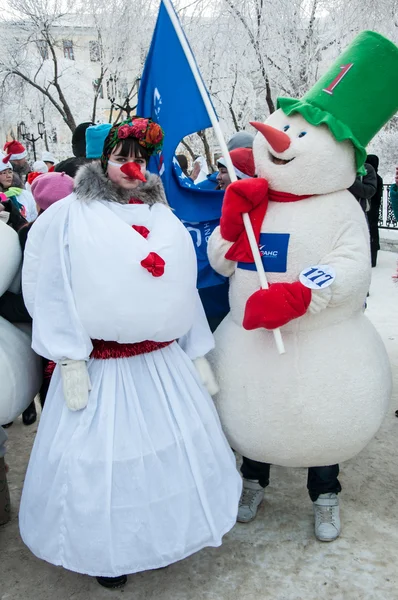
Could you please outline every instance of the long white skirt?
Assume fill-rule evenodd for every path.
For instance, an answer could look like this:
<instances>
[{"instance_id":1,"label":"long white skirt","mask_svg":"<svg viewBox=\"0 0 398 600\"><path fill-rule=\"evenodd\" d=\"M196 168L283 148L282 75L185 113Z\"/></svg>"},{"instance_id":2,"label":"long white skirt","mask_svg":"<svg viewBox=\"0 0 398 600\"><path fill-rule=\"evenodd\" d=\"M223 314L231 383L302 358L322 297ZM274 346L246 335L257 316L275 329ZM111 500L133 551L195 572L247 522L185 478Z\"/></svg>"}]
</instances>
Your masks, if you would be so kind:
<instances>
[{"instance_id":1,"label":"long white skirt","mask_svg":"<svg viewBox=\"0 0 398 600\"><path fill-rule=\"evenodd\" d=\"M31 456L23 491L20 512L20 528L22 539L35 555L49 562L79 573L110 577L161 567L182 559L206 546L220 546L223 535L235 525L242 480L236 470L234 457L224 436L212 400L199 381L195 368L176 342L166 348L131 358L89 361L89 371L93 387L87 408L73 413L65 406L59 369L55 370Z\"/></svg>"}]
</instances>

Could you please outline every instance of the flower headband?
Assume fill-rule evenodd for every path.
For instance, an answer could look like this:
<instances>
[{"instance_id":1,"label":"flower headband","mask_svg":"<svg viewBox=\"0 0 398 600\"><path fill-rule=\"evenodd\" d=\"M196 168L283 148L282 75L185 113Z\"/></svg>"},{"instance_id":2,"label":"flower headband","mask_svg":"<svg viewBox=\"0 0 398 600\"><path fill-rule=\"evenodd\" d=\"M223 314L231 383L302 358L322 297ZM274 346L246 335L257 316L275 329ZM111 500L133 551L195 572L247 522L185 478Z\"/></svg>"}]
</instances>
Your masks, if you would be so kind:
<instances>
[{"instance_id":1,"label":"flower headband","mask_svg":"<svg viewBox=\"0 0 398 600\"><path fill-rule=\"evenodd\" d=\"M150 155L158 153L162 148L164 137L164 132L162 128L150 118L132 117L112 127L104 143L104 148L101 161L104 171L106 171L107 164L109 156L115 147L123 140L127 138L133 138L137 139L138 143L147 150Z\"/></svg>"}]
</instances>

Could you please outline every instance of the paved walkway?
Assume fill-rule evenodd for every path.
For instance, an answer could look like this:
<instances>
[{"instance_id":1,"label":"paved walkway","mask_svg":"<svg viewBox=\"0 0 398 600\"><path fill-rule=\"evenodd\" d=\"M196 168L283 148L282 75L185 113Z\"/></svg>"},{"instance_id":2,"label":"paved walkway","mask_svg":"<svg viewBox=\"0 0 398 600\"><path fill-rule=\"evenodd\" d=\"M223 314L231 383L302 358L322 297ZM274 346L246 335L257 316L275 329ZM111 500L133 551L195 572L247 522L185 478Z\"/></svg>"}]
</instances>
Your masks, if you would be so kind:
<instances>
[{"instance_id":1,"label":"paved walkway","mask_svg":"<svg viewBox=\"0 0 398 600\"><path fill-rule=\"evenodd\" d=\"M18 534L17 512L23 479L36 427L24 427L20 420L8 430L10 439L7 460L10 466L9 480L13 505L13 518L11 523L0 529L0 600L100 600L110 598L140 600L398 600L398 502L398 420L393 414L398 405L398 395L395 389L391 408L375 440L356 458L343 465L341 475L343 490L341 497L343 532L339 540L330 544L318 543L313 536L312 508L305 489L306 469L272 468L272 480L258 518L249 525L237 525L225 539L222 548L204 550L188 559L162 570L131 576L125 590L113 592L100 588L92 578L72 573L37 560L24 546ZM368 315L377 326L387 346L396 380L398 375L398 286L394 287L389 276L395 269L395 254L381 251L378 268L373 269L373 280L369 302Z\"/></svg>"}]
</instances>

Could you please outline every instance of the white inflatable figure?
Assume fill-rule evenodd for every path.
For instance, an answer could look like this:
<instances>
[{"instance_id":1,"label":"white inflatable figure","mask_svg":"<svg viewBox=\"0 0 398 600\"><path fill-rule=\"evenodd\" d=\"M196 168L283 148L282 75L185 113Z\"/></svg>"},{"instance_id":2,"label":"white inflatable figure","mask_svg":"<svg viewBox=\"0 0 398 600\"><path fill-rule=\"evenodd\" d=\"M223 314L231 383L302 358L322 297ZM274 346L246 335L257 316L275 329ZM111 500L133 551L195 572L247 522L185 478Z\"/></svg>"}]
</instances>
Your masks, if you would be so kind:
<instances>
[{"instance_id":1,"label":"white inflatable figure","mask_svg":"<svg viewBox=\"0 0 398 600\"><path fill-rule=\"evenodd\" d=\"M0 426L9 423L22 413L28 406L39 391L41 380L40 359L31 348L31 337L28 332L22 330L0 316ZM0 254L2 258L2 267L0 271L0 297L9 289L14 292L18 291L19 281L19 274L22 257L18 236L12 228L0 221Z\"/></svg>"},{"instance_id":2,"label":"white inflatable figure","mask_svg":"<svg viewBox=\"0 0 398 600\"><path fill-rule=\"evenodd\" d=\"M377 33L363 32L323 78L302 100L280 99L278 110L267 119L266 124L253 124L259 130L253 147L258 179L232 184L226 191L221 222L209 241L209 258L213 269L230 278L230 313L216 332L216 348L211 358L221 388L216 400L223 427L231 446L245 457L259 462L294 467L316 467L329 466L352 458L368 444L379 428L388 406L391 390L391 376L388 358L380 337L363 312L371 277L368 227L360 206L348 190L367 155L363 147L398 108L397 84L390 82L391 63L398 67L398 48ZM241 212L249 212L259 245L270 288L261 290L242 223ZM372 69L376 68L381 97L386 99L382 107L375 106L372 97L372 79L365 74L369 68L369 51L372 55ZM248 482L250 514L240 520L251 520L264 493ZM287 354L278 355L271 329L280 326ZM335 539L340 529L337 513L335 533L318 539ZM385 60L389 68L384 78ZM350 66L341 77L344 65Z\"/></svg>"}]
</instances>

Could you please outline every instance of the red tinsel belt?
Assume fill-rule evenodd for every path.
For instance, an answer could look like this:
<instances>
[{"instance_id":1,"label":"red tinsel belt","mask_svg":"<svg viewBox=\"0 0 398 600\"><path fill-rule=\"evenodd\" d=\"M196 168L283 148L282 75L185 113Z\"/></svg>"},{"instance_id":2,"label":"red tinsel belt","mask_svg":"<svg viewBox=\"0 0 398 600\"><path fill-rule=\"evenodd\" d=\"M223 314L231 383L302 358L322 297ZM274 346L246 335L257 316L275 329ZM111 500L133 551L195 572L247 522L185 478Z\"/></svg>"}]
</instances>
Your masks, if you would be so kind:
<instances>
[{"instance_id":1,"label":"red tinsel belt","mask_svg":"<svg viewBox=\"0 0 398 600\"><path fill-rule=\"evenodd\" d=\"M163 348L173 343L174 340L166 342L142 341L142 342L127 344L129 343L121 344L112 341L96 340L92 340L93 350L90 356L92 358L99 359L103 359L126 358L152 352Z\"/></svg>"}]
</instances>

